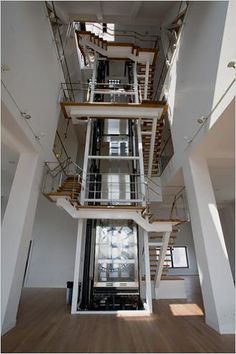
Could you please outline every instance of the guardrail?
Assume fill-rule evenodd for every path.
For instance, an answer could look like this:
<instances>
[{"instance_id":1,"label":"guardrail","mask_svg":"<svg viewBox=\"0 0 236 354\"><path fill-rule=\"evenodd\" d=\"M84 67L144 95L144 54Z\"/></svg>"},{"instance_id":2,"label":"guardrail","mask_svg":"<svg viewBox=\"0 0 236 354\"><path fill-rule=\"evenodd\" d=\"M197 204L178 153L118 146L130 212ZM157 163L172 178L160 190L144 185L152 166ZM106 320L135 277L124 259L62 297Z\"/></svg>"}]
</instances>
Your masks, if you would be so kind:
<instances>
[{"instance_id":1,"label":"guardrail","mask_svg":"<svg viewBox=\"0 0 236 354\"><path fill-rule=\"evenodd\" d=\"M106 103L106 96L107 98L107 102L111 102L111 97L117 101L119 100L119 96L126 96L128 101L130 97L135 96L136 92L135 88L135 84L123 83L116 84L106 83L94 83L96 84L88 83L72 83L64 82L66 83L61 83L61 87L60 100L64 102L70 101L73 102L89 102L91 94L96 95L102 95L102 101ZM139 96L141 93L141 89L138 85Z\"/></svg>"},{"instance_id":2,"label":"guardrail","mask_svg":"<svg viewBox=\"0 0 236 354\"><path fill-rule=\"evenodd\" d=\"M175 196L171 207L170 215L169 215L171 219L179 219L189 221L190 219L188 209L187 200L185 191L185 187L182 187Z\"/></svg>"},{"instance_id":3,"label":"guardrail","mask_svg":"<svg viewBox=\"0 0 236 354\"><path fill-rule=\"evenodd\" d=\"M85 176L83 176L83 169L79 166L69 158L60 163L56 162L45 162L44 176L42 190L43 194L47 194L59 191L66 179L70 178L71 184L75 187L71 189L72 197L74 196L79 203L78 184L79 184L84 192L84 203L87 204L126 205L145 205L150 206L149 196L150 192L155 193L159 196L159 192L156 189L160 187L152 181L152 186L150 186L150 182L146 177L144 180L140 174L130 174L121 173L117 174L103 173L89 173ZM142 190L145 190L145 194L143 194Z\"/></svg>"},{"instance_id":4,"label":"guardrail","mask_svg":"<svg viewBox=\"0 0 236 354\"><path fill-rule=\"evenodd\" d=\"M69 177L74 181L74 184L78 183L82 186L82 168L70 159L72 158L68 158L62 162L45 162L43 178L42 189L42 194L47 194L53 192L57 192L59 188L63 185L64 181Z\"/></svg>"},{"instance_id":5,"label":"guardrail","mask_svg":"<svg viewBox=\"0 0 236 354\"><path fill-rule=\"evenodd\" d=\"M67 24L67 29L64 41L62 35L60 31L61 25L59 21L59 17L57 16L55 8L54 3L53 1L49 2L50 1L46 1L45 3L48 15L49 22L50 22L55 44L57 49L58 54L58 58L60 61L63 73L65 79L68 83L68 85L71 85L71 77L66 57L65 50L67 44L72 30L73 30L73 24L71 23L70 22L68 26ZM73 89L70 93L71 95L71 99L74 99L73 93Z\"/></svg>"}]
</instances>

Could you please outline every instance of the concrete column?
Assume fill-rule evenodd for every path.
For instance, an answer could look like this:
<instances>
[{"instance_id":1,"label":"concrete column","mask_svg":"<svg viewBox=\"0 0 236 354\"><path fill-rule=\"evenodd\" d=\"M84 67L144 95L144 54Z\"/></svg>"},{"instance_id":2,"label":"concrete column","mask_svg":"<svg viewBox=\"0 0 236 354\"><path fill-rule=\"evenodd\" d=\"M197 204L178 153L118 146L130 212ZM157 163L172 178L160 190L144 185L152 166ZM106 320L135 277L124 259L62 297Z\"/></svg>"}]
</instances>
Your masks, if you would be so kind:
<instances>
[{"instance_id":1,"label":"concrete column","mask_svg":"<svg viewBox=\"0 0 236 354\"><path fill-rule=\"evenodd\" d=\"M38 154L22 153L20 156L9 197L2 225L2 294L2 330L3 334L15 326L19 302L20 298L27 255L29 244L31 238L33 226L40 186L42 170Z\"/></svg>"},{"instance_id":2,"label":"concrete column","mask_svg":"<svg viewBox=\"0 0 236 354\"><path fill-rule=\"evenodd\" d=\"M206 323L221 334L234 333L234 285L227 252L214 193L212 185L206 160L201 155L195 155L190 157L183 167L184 177L188 201L197 260L204 305Z\"/></svg>"}]
</instances>

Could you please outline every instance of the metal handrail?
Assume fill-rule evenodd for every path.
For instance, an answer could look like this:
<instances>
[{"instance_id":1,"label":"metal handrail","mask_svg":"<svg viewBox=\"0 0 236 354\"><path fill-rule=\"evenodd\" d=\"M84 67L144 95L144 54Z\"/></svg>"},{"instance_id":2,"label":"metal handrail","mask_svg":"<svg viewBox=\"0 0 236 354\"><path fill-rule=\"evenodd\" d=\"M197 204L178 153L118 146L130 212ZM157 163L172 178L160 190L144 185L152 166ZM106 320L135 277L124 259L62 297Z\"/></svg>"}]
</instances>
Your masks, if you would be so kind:
<instances>
[{"instance_id":1,"label":"metal handrail","mask_svg":"<svg viewBox=\"0 0 236 354\"><path fill-rule=\"evenodd\" d=\"M65 49L63 43L61 35L59 28L58 19L53 0L51 3L52 6L50 7L49 8L48 3L47 1L45 2L48 13L48 15L50 10L52 13L53 11L57 26L56 30L58 34L59 38L59 40L62 52L62 56L65 66L67 74L68 79L71 85L71 78L65 53ZM52 30L55 40L55 42L59 57L61 63L62 69L64 76L66 76L64 72L63 66L63 62L61 60L60 50L59 48L57 39L56 39L54 31ZM75 99L74 94L72 89L72 95L73 99ZM51 22L50 17L49 15L49 20L51 24Z\"/></svg>"},{"instance_id":2,"label":"metal handrail","mask_svg":"<svg viewBox=\"0 0 236 354\"><path fill-rule=\"evenodd\" d=\"M146 41L150 42L151 41L155 42L158 39L160 39L160 36L156 35L150 35L148 36L144 34L135 31L125 30L114 30L111 28L107 27L107 31L105 33L111 36L114 36L116 33L118 36L129 37L133 37L141 41ZM102 30L102 26L100 27L99 28L99 23L93 23L93 26L101 30ZM138 38L137 36L148 38L151 37L156 39L145 40L145 39ZM135 33L133 34L127 34L128 33L126 32ZM126 33L126 34L119 34L119 32L124 33Z\"/></svg>"},{"instance_id":3,"label":"metal handrail","mask_svg":"<svg viewBox=\"0 0 236 354\"><path fill-rule=\"evenodd\" d=\"M177 201L181 198L183 199L183 203L184 205L184 200L183 191L185 190L185 186L183 187L178 191L174 197L172 204L170 213L169 217L172 218L173 216L174 209L175 209L177 205ZM185 213L187 209L185 205Z\"/></svg>"},{"instance_id":4,"label":"metal handrail","mask_svg":"<svg viewBox=\"0 0 236 354\"><path fill-rule=\"evenodd\" d=\"M56 162L45 162L45 166L47 166L50 174L53 176L51 177L56 177L60 172L64 171L67 176L69 176L64 170L72 164L78 168L78 170L82 172L83 170L82 168L73 161L72 161L70 157L64 161L62 162L64 163ZM51 164L57 164L57 165L54 169L50 169L49 165ZM59 168L60 167L61 169L55 174L57 175L52 175L52 172ZM66 164L64 167L63 164L66 163Z\"/></svg>"},{"instance_id":5,"label":"metal handrail","mask_svg":"<svg viewBox=\"0 0 236 354\"><path fill-rule=\"evenodd\" d=\"M46 160L45 164L48 168L51 175L53 176L52 173L53 172L59 167L62 169L58 171L61 172L61 170L65 167L62 165L70 160L70 157L67 158L67 159L62 162L57 161L53 162L47 162ZM50 164L57 164L55 168L51 169L50 168L48 165Z\"/></svg>"},{"instance_id":6,"label":"metal handrail","mask_svg":"<svg viewBox=\"0 0 236 354\"><path fill-rule=\"evenodd\" d=\"M58 138L62 148L68 160L69 156L64 145L62 140L58 131L56 129L56 135Z\"/></svg>"}]
</instances>

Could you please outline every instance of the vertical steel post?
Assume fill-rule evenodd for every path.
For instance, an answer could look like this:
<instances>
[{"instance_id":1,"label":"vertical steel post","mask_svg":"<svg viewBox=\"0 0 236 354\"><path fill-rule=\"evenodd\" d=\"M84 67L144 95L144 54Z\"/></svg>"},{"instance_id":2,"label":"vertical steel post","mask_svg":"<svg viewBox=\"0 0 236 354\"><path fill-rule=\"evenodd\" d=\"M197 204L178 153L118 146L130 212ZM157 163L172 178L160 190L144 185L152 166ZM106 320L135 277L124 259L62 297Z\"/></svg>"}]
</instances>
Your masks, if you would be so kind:
<instances>
[{"instance_id":1,"label":"vertical steel post","mask_svg":"<svg viewBox=\"0 0 236 354\"><path fill-rule=\"evenodd\" d=\"M79 218L78 223L77 239L76 250L75 261L74 274L73 291L72 295L72 299L71 314L75 314L77 311L78 296L79 282L80 269L81 253L82 246L83 230L83 224L84 220Z\"/></svg>"},{"instance_id":2,"label":"vertical steel post","mask_svg":"<svg viewBox=\"0 0 236 354\"><path fill-rule=\"evenodd\" d=\"M144 249L145 267L145 273L146 297L147 309L151 314L152 312L152 296L151 281L150 266L149 247L149 243L148 232L146 231L144 231Z\"/></svg>"},{"instance_id":3,"label":"vertical steel post","mask_svg":"<svg viewBox=\"0 0 236 354\"><path fill-rule=\"evenodd\" d=\"M133 73L134 85L135 99L135 103L139 103L139 98L138 87L137 72L137 62L135 62L133 66Z\"/></svg>"},{"instance_id":4,"label":"vertical steel post","mask_svg":"<svg viewBox=\"0 0 236 354\"><path fill-rule=\"evenodd\" d=\"M146 62L145 74L145 78L144 91L144 100L147 100L148 89L149 73L149 62Z\"/></svg>"},{"instance_id":5,"label":"vertical steel post","mask_svg":"<svg viewBox=\"0 0 236 354\"><path fill-rule=\"evenodd\" d=\"M83 205L84 205L84 201L85 197L87 180L88 159L89 150L90 146L91 128L92 124L92 120L90 117L88 120L87 126L86 139L84 155L83 171L82 178L82 186L80 196L80 204Z\"/></svg>"}]
</instances>

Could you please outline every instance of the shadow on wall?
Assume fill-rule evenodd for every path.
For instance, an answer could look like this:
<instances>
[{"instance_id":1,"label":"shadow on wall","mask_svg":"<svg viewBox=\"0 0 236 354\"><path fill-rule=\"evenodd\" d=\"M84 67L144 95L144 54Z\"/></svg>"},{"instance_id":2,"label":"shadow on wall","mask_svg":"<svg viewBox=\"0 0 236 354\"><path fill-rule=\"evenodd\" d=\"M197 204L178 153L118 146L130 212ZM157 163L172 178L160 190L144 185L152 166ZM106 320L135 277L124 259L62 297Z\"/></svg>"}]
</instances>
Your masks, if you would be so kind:
<instances>
[{"instance_id":1,"label":"shadow on wall","mask_svg":"<svg viewBox=\"0 0 236 354\"><path fill-rule=\"evenodd\" d=\"M212 109L214 102L215 89L221 50L222 40L224 34L225 22L228 6L228 2L192 2L190 4L185 26L182 36L176 66L170 74L173 81L170 96L172 97L173 113L172 131L174 132L173 137L175 152L184 150L186 143L184 137L192 137L198 128L196 120L201 116L206 116Z\"/></svg>"}]
</instances>

